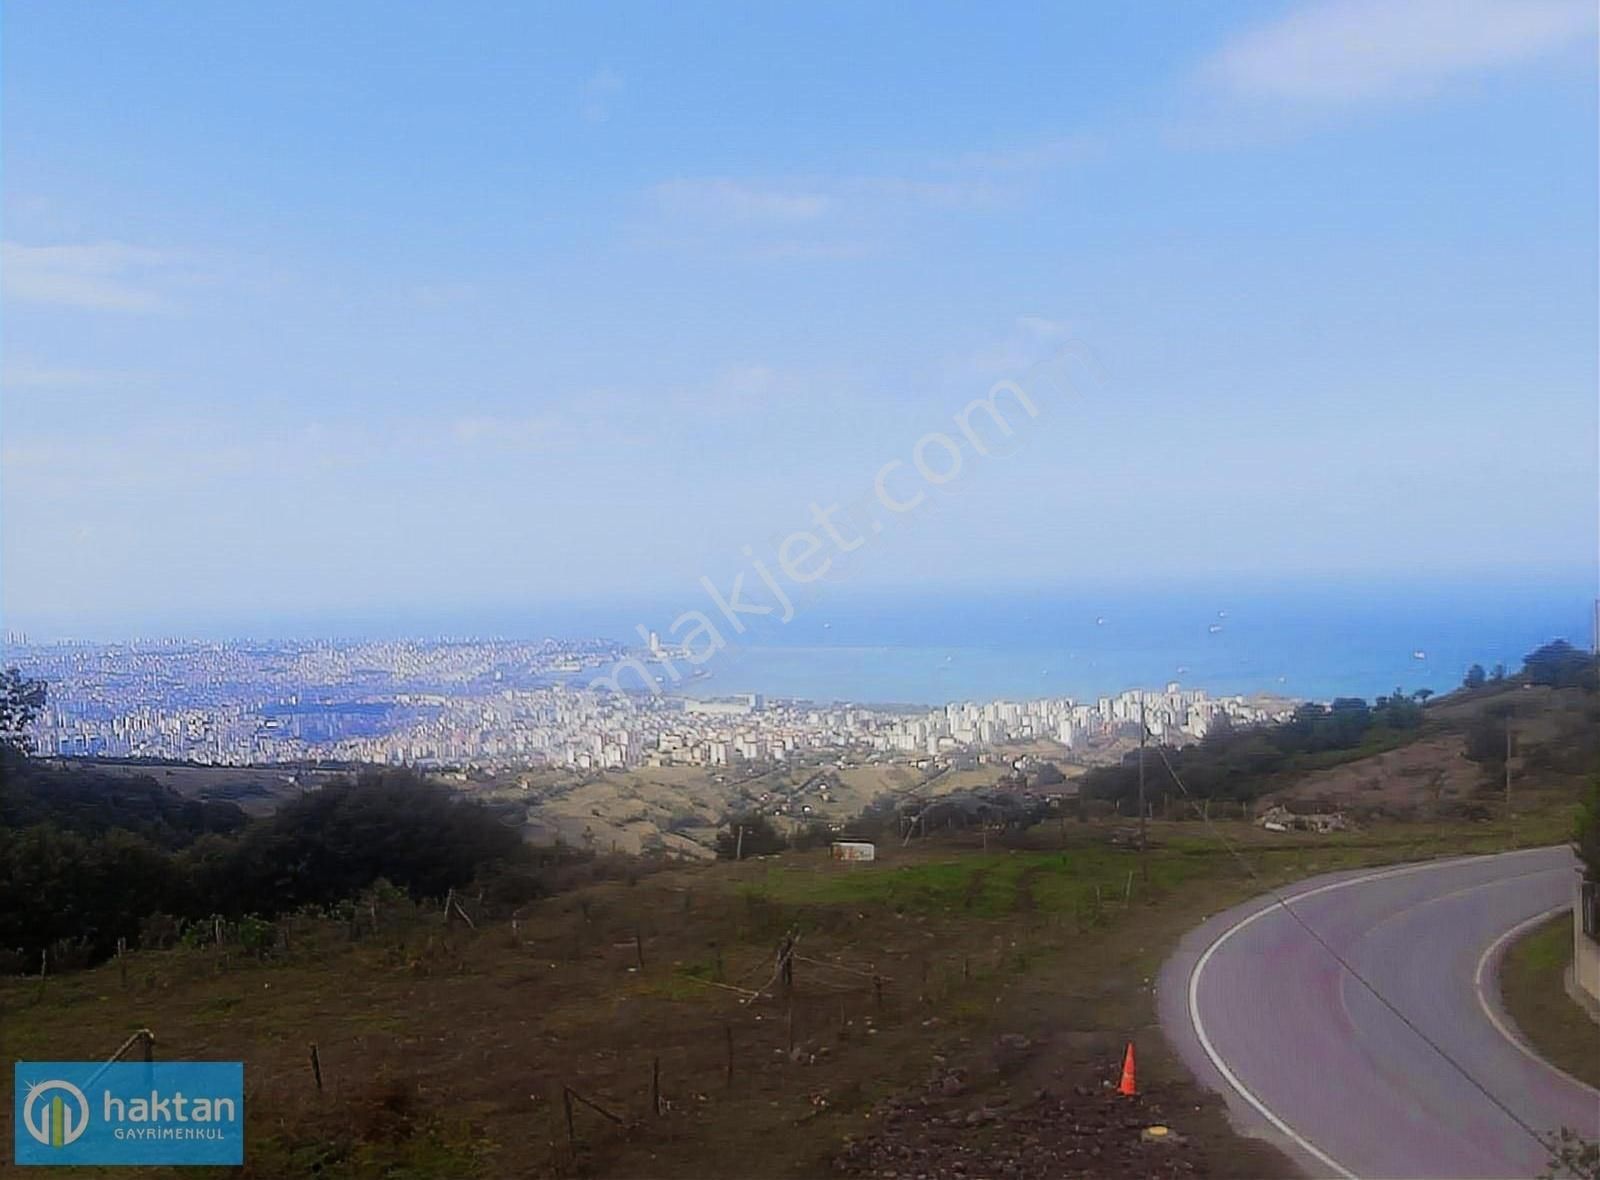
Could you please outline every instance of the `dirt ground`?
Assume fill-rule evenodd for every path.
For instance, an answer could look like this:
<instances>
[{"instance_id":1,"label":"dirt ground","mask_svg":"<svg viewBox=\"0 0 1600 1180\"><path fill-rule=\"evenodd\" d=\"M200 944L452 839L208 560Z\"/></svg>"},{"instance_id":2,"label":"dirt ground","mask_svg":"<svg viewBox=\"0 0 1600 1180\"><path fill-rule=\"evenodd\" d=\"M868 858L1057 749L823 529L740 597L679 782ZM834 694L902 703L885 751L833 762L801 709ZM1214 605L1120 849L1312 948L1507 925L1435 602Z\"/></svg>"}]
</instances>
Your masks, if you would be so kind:
<instances>
[{"instance_id":1,"label":"dirt ground","mask_svg":"<svg viewBox=\"0 0 1600 1180\"><path fill-rule=\"evenodd\" d=\"M1377 807L1396 808L1471 796L1483 781L1483 768L1464 758L1462 737L1456 733L1444 733L1368 758L1308 774L1293 787L1274 793L1274 800L1320 802L1332 807Z\"/></svg>"},{"instance_id":2,"label":"dirt ground","mask_svg":"<svg viewBox=\"0 0 1600 1180\"><path fill-rule=\"evenodd\" d=\"M1539 805L1524 801L1524 791L1538 796L1575 787L1587 779L1600 732L1595 699L1579 690L1533 686L1459 692L1428 704L1424 731L1416 740L1399 748L1308 773L1259 803L1258 809L1273 801L1288 803L1294 810L1335 809L1427 818L1441 813L1463 815L1498 806L1503 796L1502 764L1473 762L1466 757L1468 728L1509 711L1514 744L1510 764L1515 810Z\"/></svg>"},{"instance_id":3,"label":"dirt ground","mask_svg":"<svg viewBox=\"0 0 1600 1180\"><path fill-rule=\"evenodd\" d=\"M1196 1136L1209 1129L1210 1120L1193 1117L1206 1100L1182 1083L1163 1083L1133 1096L1122 1096L1097 1072L1058 1067L1032 1094L999 1106L961 1102L962 1075L955 1073L936 1078L917 1096L887 1100L878 1110L877 1130L849 1142L834 1161L842 1173L864 1176L964 1180L969 1177L1232 1176L1267 1177L1293 1175L1285 1159L1263 1144L1253 1157L1245 1145L1196 1142ZM1018 1036L1006 1044L1029 1044Z\"/></svg>"},{"instance_id":4,"label":"dirt ground","mask_svg":"<svg viewBox=\"0 0 1600 1180\"><path fill-rule=\"evenodd\" d=\"M564 770L529 771L515 776L529 788L498 786L488 793L499 799L518 799L528 804L533 834L541 843L559 838L570 846L637 854L658 846L681 855L708 860L720 824L729 813L756 806L770 812L777 802L790 801L789 814L779 817L778 824L799 826L812 821L842 822L858 815L882 794L908 794L926 779L924 772L903 763L882 763L836 768L829 763L778 768L762 773L703 767L653 767L580 775ZM1004 768L991 765L968 771L945 772L931 781L925 793L930 796L994 784Z\"/></svg>"}]
</instances>

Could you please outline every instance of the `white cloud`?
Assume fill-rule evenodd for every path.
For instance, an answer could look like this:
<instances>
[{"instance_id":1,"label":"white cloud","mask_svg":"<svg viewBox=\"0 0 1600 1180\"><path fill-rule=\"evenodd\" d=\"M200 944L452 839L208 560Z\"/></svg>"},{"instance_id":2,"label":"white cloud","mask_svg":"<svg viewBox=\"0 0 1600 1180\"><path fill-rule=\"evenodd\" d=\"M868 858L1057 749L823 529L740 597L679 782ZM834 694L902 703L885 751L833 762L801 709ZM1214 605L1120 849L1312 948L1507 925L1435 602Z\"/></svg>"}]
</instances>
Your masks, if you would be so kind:
<instances>
[{"instance_id":1,"label":"white cloud","mask_svg":"<svg viewBox=\"0 0 1600 1180\"><path fill-rule=\"evenodd\" d=\"M477 296L478 292L474 284L462 282L421 283L410 288L409 293L414 302L427 308L440 308L469 302Z\"/></svg>"},{"instance_id":2,"label":"white cloud","mask_svg":"<svg viewBox=\"0 0 1600 1180\"><path fill-rule=\"evenodd\" d=\"M757 262L797 260L853 260L878 252L884 245L884 227L902 224L909 215L993 209L1015 202L1016 186L977 174L934 177L881 175L804 178L799 180L745 181L723 177L674 179L653 186L648 192L660 221L642 239L672 248L704 250Z\"/></svg>"},{"instance_id":3,"label":"white cloud","mask_svg":"<svg viewBox=\"0 0 1600 1180\"><path fill-rule=\"evenodd\" d=\"M645 192L655 221L639 226L636 240L655 247L703 251L749 261L856 259L882 251L912 218L1011 210L1035 195L1048 174L1090 158L1100 142L1091 136L1074 134L1017 143L998 149L920 160L914 166L867 172L738 178L729 176L680 177L655 184Z\"/></svg>"},{"instance_id":4,"label":"white cloud","mask_svg":"<svg viewBox=\"0 0 1600 1180\"><path fill-rule=\"evenodd\" d=\"M756 185L725 178L678 179L657 184L652 191L654 198L668 211L697 216L730 217L745 221L790 222L815 220L828 211L831 203L829 198L817 192L776 186Z\"/></svg>"},{"instance_id":5,"label":"white cloud","mask_svg":"<svg viewBox=\"0 0 1600 1180\"><path fill-rule=\"evenodd\" d=\"M161 251L114 242L68 245L36 246L7 241L0 245L0 287L6 299L22 302L67 306L93 310L148 312L170 310L170 303L152 284L152 275L171 260Z\"/></svg>"},{"instance_id":6,"label":"white cloud","mask_svg":"<svg viewBox=\"0 0 1600 1180\"><path fill-rule=\"evenodd\" d=\"M1087 134L1072 134L990 150L965 152L948 162L957 169L987 172L1036 172L1084 162L1092 158L1100 149L1099 139Z\"/></svg>"},{"instance_id":7,"label":"white cloud","mask_svg":"<svg viewBox=\"0 0 1600 1180\"><path fill-rule=\"evenodd\" d=\"M560 445L567 426L554 414L513 416L487 415L469 415L458 418L451 424L451 433L457 443L466 446L484 445L504 448L533 449Z\"/></svg>"},{"instance_id":8,"label":"white cloud","mask_svg":"<svg viewBox=\"0 0 1600 1180\"><path fill-rule=\"evenodd\" d=\"M1007 203L1015 195L1010 187L975 171L973 175L948 178L882 175L821 178L789 183L746 182L727 178L677 179L656 185L651 192L662 209L673 214L761 224L805 224L829 218L844 219L864 217L887 210L911 208L954 209L990 208Z\"/></svg>"},{"instance_id":9,"label":"white cloud","mask_svg":"<svg viewBox=\"0 0 1600 1180\"><path fill-rule=\"evenodd\" d=\"M1236 38L1202 66L1202 76L1215 87L1240 98L1322 104L1341 104L1429 93L1453 77L1527 62L1592 36L1596 24L1593 0L1322 0Z\"/></svg>"},{"instance_id":10,"label":"white cloud","mask_svg":"<svg viewBox=\"0 0 1600 1180\"><path fill-rule=\"evenodd\" d=\"M609 69L601 69L589 78L580 89L580 109L585 122L600 123L609 119L613 103L625 89L626 83L621 75Z\"/></svg>"},{"instance_id":11,"label":"white cloud","mask_svg":"<svg viewBox=\"0 0 1600 1180\"><path fill-rule=\"evenodd\" d=\"M72 391L147 385L151 379L151 374L126 371L37 364L30 361L8 357L0 367L0 387L10 390Z\"/></svg>"},{"instance_id":12,"label":"white cloud","mask_svg":"<svg viewBox=\"0 0 1600 1180\"><path fill-rule=\"evenodd\" d=\"M1069 322L1032 315L1022 315L1013 322L1005 336L946 366L947 374L963 380L990 380L1013 377L1061 353L1063 349L1078 347L1075 328Z\"/></svg>"},{"instance_id":13,"label":"white cloud","mask_svg":"<svg viewBox=\"0 0 1600 1180\"><path fill-rule=\"evenodd\" d=\"M991 208L1008 203L1016 196L1014 190L981 174L954 179L931 179L908 177L868 177L843 182L841 188L845 194L863 202L875 201L947 209Z\"/></svg>"},{"instance_id":14,"label":"white cloud","mask_svg":"<svg viewBox=\"0 0 1600 1180\"><path fill-rule=\"evenodd\" d=\"M19 436L12 431L0 451L0 465L9 483L8 498L14 506L18 489L26 487L32 500L92 501L101 497L194 488L210 480L231 479L274 463L281 471L283 459L295 457L279 438L245 437L242 433L218 430L197 438L193 427L153 423L128 434L34 434Z\"/></svg>"},{"instance_id":15,"label":"white cloud","mask_svg":"<svg viewBox=\"0 0 1600 1180\"><path fill-rule=\"evenodd\" d=\"M753 244L742 252L741 257L753 261L826 260L844 261L868 257L875 252L874 244L857 240L823 241L809 241L788 238Z\"/></svg>"}]
</instances>

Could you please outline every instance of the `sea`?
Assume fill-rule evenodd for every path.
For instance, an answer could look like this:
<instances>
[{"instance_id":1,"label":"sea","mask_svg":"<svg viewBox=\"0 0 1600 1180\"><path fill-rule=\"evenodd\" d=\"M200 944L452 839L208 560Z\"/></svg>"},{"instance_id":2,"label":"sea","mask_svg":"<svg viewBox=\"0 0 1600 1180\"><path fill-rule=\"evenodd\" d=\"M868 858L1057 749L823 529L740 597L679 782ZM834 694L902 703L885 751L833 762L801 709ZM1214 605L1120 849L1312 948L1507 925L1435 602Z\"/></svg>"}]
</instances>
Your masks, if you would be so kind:
<instances>
[{"instance_id":1,"label":"sea","mask_svg":"<svg viewBox=\"0 0 1600 1180\"><path fill-rule=\"evenodd\" d=\"M828 590L795 605L792 619L742 617L740 634L701 590L624 602L547 603L449 615L358 617L292 627L303 634L539 638L607 637L643 649L649 630L673 644L672 622L687 610L701 611L715 623L726 646L697 668L677 660L682 679L668 687L700 698L757 693L776 698L929 706L955 701L1053 697L1092 698L1132 688L1159 688L1171 683L1217 695L1266 694L1314 700L1455 688L1473 663L1515 671L1528 651L1559 637L1587 650L1593 642L1597 595L1592 574L1466 578L1449 581L1303 580L1294 584L1199 583L983 590Z\"/></svg>"},{"instance_id":2,"label":"sea","mask_svg":"<svg viewBox=\"0 0 1600 1180\"><path fill-rule=\"evenodd\" d=\"M1172 683L1217 695L1264 694L1315 700L1456 688L1472 663L1515 670L1529 651L1558 637L1589 648L1595 607L1593 595L1556 595L1531 586L1522 594L1423 593L1351 596L1331 587L1285 595L1126 593L1119 596L999 595L902 603L899 610L867 612L861 604L842 604L802 627L798 616L781 642L769 626L749 643L731 646L703 665L709 674L680 688L693 696L753 693L812 699L935 705L951 701L1061 697L1083 699Z\"/></svg>"}]
</instances>

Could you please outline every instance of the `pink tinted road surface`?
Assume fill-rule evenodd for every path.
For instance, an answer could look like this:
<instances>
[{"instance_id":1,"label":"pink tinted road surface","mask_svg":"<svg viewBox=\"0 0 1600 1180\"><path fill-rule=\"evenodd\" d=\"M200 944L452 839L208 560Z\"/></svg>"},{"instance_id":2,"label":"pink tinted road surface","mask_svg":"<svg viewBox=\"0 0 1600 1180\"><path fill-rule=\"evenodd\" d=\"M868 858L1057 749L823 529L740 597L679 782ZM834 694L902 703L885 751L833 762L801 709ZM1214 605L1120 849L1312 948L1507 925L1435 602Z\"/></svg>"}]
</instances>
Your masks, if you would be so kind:
<instances>
[{"instance_id":1,"label":"pink tinted road surface","mask_svg":"<svg viewBox=\"0 0 1600 1180\"><path fill-rule=\"evenodd\" d=\"M1225 1094L1235 1125L1277 1143L1311 1175L1364 1177L1532 1177L1545 1169L1549 1152L1356 980L1274 900L1265 897L1216 916L1188 935L1158 978L1158 1000L1163 1029L1201 1081ZM1520 1119L1545 1135L1564 1125L1600 1141L1600 1093L1555 1070L1509 1036L1512 1027L1498 1007L1494 949L1508 930L1571 901L1576 862L1567 848L1549 848L1318 877L1282 891L1296 913L1404 1014Z\"/></svg>"}]
</instances>

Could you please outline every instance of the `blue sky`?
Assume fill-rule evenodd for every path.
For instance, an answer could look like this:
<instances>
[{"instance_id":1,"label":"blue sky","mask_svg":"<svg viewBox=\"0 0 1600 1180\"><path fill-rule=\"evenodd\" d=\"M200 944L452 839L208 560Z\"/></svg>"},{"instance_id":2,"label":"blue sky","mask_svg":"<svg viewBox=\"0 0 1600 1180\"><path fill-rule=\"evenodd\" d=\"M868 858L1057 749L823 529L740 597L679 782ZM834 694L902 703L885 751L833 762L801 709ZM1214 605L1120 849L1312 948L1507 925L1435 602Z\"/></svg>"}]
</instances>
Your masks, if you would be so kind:
<instances>
[{"instance_id":1,"label":"blue sky","mask_svg":"<svg viewBox=\"0 0 1600 1180\"><path fill-rule=\"evenodd\" d=\"M1045 387L1009 454L974 455L884 542L836 563L828 581L865 587L1424 577L1594 576L1597 520L1596 62L1593 5L1552 0L1026 6L675 6L62 4L17 0L4 8L0 584L7 627L86 633L193 618L439 611L624 596L688 599L806 522L810 504L848 503L998 379L1021 379L1068 344L1089 361Z\"/></svg>"}]
</instances>

